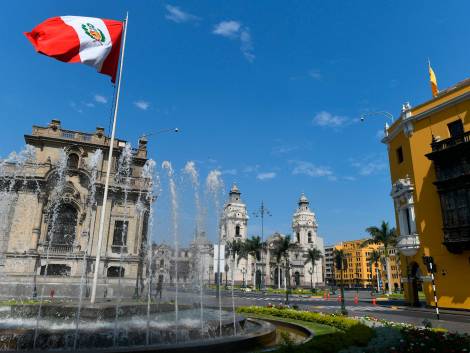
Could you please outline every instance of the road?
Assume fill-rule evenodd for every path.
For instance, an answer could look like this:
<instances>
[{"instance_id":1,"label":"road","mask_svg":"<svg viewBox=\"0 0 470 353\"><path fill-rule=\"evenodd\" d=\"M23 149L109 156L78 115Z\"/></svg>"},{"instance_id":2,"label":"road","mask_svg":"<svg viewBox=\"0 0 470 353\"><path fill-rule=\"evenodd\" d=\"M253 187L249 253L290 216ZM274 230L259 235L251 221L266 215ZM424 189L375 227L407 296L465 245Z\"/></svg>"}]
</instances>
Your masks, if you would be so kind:
<instances>
[{"instance_id":1,"label":"road","mask_svg":"<svg viewBox=\"0 0 470 353\"><path fill-rule=\"evenodd\" d=\"M440 315L440 320L437 320L434 309L426 308L412 308L401 305L398 305L402 303L395 301L379 301L374 305L368 292L360 292L358 304L354 302L355 291L346 291L345 296L346 306L349 316L369 316L394 322L407 323L422 326L424 320L431 322L433 328L441 327L453 331L470 333L470 313L445 310L441 310ZM289 304L298 306L300 309L328 313L338 312L340 309L340 303L336 296L329 299L315 297L295 295L289 295ZM234 301L235 307L255 305L260 306L265 306L269 304L284 304L285 300L285 295L279 294L256 292L247 292L234 291ZM179 292L179 303L195 304L199 304L199 297L196 293L184 292ZM204 306L217 307L218 303L215 291L207 291L204 297ZM222 306L227 309L231 310L232 306L232 299L230 291L222 291ZM166 292L164 297L171 299L173 293Z\"/></svg>"}]
</instances>

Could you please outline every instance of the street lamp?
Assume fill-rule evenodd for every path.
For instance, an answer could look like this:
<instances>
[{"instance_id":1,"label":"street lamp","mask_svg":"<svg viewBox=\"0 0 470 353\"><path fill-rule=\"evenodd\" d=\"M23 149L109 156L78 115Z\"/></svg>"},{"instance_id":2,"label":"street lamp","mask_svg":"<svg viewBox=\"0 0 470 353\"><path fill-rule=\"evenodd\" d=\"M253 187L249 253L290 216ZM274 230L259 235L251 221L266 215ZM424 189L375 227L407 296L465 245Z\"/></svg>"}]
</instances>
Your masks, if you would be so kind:
<instances>
[{"instance_id":1,"label":"street lamp","mask_svg":"<svg viewBox=\"0 0 470 353\"><path fill-rule=\"evenodd\" d=\"M371 112L368 112L361 114L360 119L361 122L364 122L366 117L370 116L374 116L381 115L385 116L391 120L391 124L392 123L394 122L394 118L392 114L386 111L375 111Z\"/></svg>"},{"instance_id":2,"label":"street lamp","mask_svg":"<svg viewBox=\"0 0 470 353\"><path fill-rule=\"evenodd\" d=\"M268 209L264 206L264 202L262 201L261 200L261 205L259 209L252 214L256 217L262 218L261 219L261 239L262 245L264 242L264 217L267 216L272 216L272 215ZM261 288L265 289L264 270L265 265L263 263L263 249L260 254L261 270Z\"/></svg>"},{"instance_id":3,"label":"street lamp","mask_svg":"<svg viewBox=\"0 0 470 353\"><path fill-rule=\"evenodd\" d=\"M247 271L247 269L243 267L241 270L241 272L243 276L243 288L246 288L246 276L245 278Z\"/></svg>"},{"instance_id":4,"label":"street lamp","mask_svg":"<svg viewBox=\"0 0 470 353\"><path fill-rule=\"evenodd\" d=\"M308 271L309 275L310 273L311 285L311 292L313 293L313 268L309 268Z\"/></svg>"},{"instance_id":5,"label":"street lamp","mask_svg":"<svg viewBox=\"0 0 470 353\"><path fill-rule=\"evenodd\" d=\"M149 133L144 134L141 136L141 140L143 138L146 138L150 136L164 133L171 132L177 133L180 131L179 128L168 128L159 130Z\"/></svg>"}]
</instances>

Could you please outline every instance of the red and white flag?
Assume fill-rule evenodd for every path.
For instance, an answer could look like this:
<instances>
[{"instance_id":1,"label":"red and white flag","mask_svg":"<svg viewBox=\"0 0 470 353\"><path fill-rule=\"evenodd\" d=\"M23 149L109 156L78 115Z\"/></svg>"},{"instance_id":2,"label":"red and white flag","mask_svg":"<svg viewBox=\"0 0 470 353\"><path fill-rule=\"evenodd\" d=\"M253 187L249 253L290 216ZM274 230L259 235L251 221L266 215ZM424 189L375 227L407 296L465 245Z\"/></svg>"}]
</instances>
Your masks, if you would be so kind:
<instances>
[{"instance_id":1,"label":"red and white flag","mask_svg":"<svg viewBox=\"0 0 470 353\"><path fill-rule=\"evenodd\" d=\"M114 84L118 65L123 26L123 22L119 21L87 17L73 16L62 16L50 18L40 24L31 31L25 34L38 52L64 62L75 63L82 63L94 67L99 72L111 76Z\"/></svg>"}]
</instances>

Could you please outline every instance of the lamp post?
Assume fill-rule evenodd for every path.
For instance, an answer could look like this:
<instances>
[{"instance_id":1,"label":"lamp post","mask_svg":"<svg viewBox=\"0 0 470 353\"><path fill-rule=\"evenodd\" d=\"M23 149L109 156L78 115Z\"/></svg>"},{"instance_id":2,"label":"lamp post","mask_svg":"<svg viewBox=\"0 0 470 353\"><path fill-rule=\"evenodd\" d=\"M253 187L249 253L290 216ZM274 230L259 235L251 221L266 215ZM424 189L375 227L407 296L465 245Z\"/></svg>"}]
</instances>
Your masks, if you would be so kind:
<instances>
[{"instance_id":1,"label":"lamp post","mask_svg":"<svg viewBox=\"0 0 470 353\"><path fill-rule=\"evenodd\" d=\"M371 111L373 112L368 112L361 114L360 119L361 122L364 122L366 117L370 116L374 116L381 115L385 116L391 120L391 124L392 123L394 122L394 118L392 114L386 111Z\"/></svg>"},{"instance_id":2,"label":"lamp post","mask_svg":"<svg viewBox=\"0 0 470 353\"><path fill-rule=\"evenodd\" d=\"M241 270L241 272L243 276L243 288L246 288L246 276L245 278L247 271L247 269L243 267Z\"/></svg>"},{"instance_id":3,"label":"lamp post","mask_svg":"<svg viewBox=\"0 0 470 353\"><path fill-rule=\"evenodd\" d=\"M252 214L256 217L262 218L261 219L261 239L262 245L264 242L264 217L267 216L273 216L270 212L265 206L263 201L261 201L261 205L259 209ZM265 265L263 263L263 248L260 253L261 271L261 281L260 285L262 289L265 289L264 270Z\"/></svg>"},{"instance_id":4,"label":"lamp post","mask_svg":"<svg viewBox=\"0 0 470 353\"><path fill-rule=\"evenodd\" d=\"M308 271L308 272L310 275L311 292L313 293L313 268L309 268Z\"/></svg>"}]
</instances>

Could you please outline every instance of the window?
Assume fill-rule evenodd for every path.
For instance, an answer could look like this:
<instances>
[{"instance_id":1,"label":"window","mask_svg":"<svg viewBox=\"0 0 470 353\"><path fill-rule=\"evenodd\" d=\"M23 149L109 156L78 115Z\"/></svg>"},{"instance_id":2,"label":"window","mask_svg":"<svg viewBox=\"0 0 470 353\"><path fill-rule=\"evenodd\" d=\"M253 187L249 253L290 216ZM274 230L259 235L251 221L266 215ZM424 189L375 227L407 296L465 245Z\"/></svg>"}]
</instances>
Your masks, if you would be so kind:
<instances>
[{"instance_id":1,"label":"window","mask_svg":"<svg viewBox=\"0 0 470 353\"><path fill-rule=\"evenodd\" d=\"M311 232L308 232L308 243L312 243L312 236Z\"/></svg>"},{"instance_id":2,"label":"window","mask_svg":"<svg viewBox=\"0 0 470 353\"><path fill-rule=\"evenodd\" d=\"M160 262L160 267L163 268L164 266L164 259L161 259Z\"/></svg>"},{"instance_id":3,"label":"window","mask_svg":"<svg viewBox=\"0 0 470 353\"><path fill-rule=\"evenodd\" d=\"M56 218L54 223L52 215L50 215L49 219L47 239L50 239L52 245L73 245L75 239L75 235L77 222L77 211L72 205L62 203L58 208L57 218Z\"/></svg>"},{"instance_id":4,"label":"window","mask_svg":"<svg viewBox=\"0 0 470 353\"><path fill-rule=\"evenodd\" d=\"M40 274L42 275L51 276L70 276L70 272L71 270L70 266L68 266L64 264L51 264L47 265L41 266Z\"/></svg>"},{"instance_id":5,"label":"window","mask_svg":"<svg viewBox=\"0 0 470 353\"><path fill-rule=\"evenodd\" d=\"M461 119L457 120L448 124L449 134L450 132L450 137L456 137L460 136L464 134L464 130L463 125Z\"/></svg>"},{"instance_id":6,"label":"window","mask_svg":"<svg viewBox=\"0 0 470 353\"><path fill-rule=\"evenodd\" d=\"M240 226L238 225L236 225L235 230L235 235L236 237L240 237L241 236L240 231Z\"/></svg>"},{"instance_id":7,"label":"window","mask_svg":"<svg viewBox=\"0 0 470 353\"><path fill-rule=\"evenodd\" d=\"M125 271L126 270L122 267L116 266L112 266L108 268L107 273L107 277L124 277Z\"/></svg>"},{"instance_id":8,"label":"window","mask_svg":"<svg viewBox=\"0 0 470 353\"><path fill-rule=\"evenodd\" d=\"M67 167L73 169L77 169L79 165L79 157L77 154L73 153L70 153L67 160Z\"/></svg>"},{"instance_id":9,"label":"window","mask_svg":"<svg viewBox=\"0 0 470 353\"><path fill-rule=\"evenodd\" d=\"M397 160L399 164L403 162L404 158L403 154L403 150L401 146L399 148L398 147L396 151L397 159Z\"/></svg>"},{"instance_id":10,"label":"window","mask_svg":"<svg viewBox=\"0 0 470 353\"><path fill-rule=\"evenodd\" d=\"M300 234L298 231L296 234L296 241L299 242L300 242Z\"/></svg>"},{"instance_id":11,"label":"window","mask_svg":"<svg viewBox=\"0 0 470 353\"><path fill-rule=\"evenodd\" d=\"M112 250L114 252L120 252L121 250L125 251L126 249L125 248L127 243L128 221L116 220L118 221L115 221L113 237Z\"/></svg>"}]
</instances>

